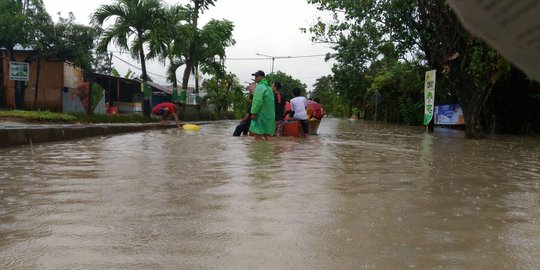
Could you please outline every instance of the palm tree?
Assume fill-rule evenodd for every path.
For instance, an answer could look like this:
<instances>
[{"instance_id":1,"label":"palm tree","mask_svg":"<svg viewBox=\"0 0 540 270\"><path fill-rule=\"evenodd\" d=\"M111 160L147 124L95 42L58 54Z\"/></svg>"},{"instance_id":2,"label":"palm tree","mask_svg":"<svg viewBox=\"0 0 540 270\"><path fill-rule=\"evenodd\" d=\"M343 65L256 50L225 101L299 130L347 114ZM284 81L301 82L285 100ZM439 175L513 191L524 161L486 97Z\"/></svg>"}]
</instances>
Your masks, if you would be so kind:
<instances>
[{"instance_id":1,"label":"palm tree","mask_svg":"<svg viewBox=\"0 0 540 270\"><path fill-rule=\"evenodd\" d=\"M205 25L199 34L199 38L200 46L198 46L196 52L198 56L199 62L202 67L202 71L205 73L211 73L217 75L219 78L225 76L225 72L223 63L226 55L226 48L235 44L236 42L233 38L234 25L231 21L225 20L217 20L213 19ZM217 57L220 61L215 61Z\"/></svg>"},{"instance_id":2,"label":"palm tree","mask_svg":"<svg viewBox=\"0 0 540 270\"><path fill-rule=\"evenodd\" d=\"M189 6L191 14L191 26L193 33L193 38L188 49L185 54L186 56L186 65L183 76L182 85L182 89L187 89L189 78L192 71L195 71L196 86L195 87L198 93L198 68L199 60L197 50L200 46L199 41L199 32L198 25L199 13L201 13L209 8L209 6L214 6L217 0L191 0L194 6L193 7Z\"/></svg>"},{"instance_id":3,"label":"palm tree","mask_svg":"<svg viewBox=\"0 0 540 270\"><path fill-rule=\"evenodd\" d=\"M179 67L186 63L182 57L183 53L188 49L191 43L192 35L192 29L188 23L190 14L188 10L183 6L179 5L167 6L162 10L162 14L157 21L157 25L156 30L151 32L149 43L150 51L147 58L156 58L162 62L170 61L167 70L167 79L173 83L173 101L177 100L178 97L177 86L178 88L176 72Z\"/></svg>"},{"instance_id":4,"label":"palm tree","mask_svg":"<svg viewBox=\"0 0 540 270\"><path fill-rule=\"evenodd\" d=\"M140 60L141 65L144 94L143 112L145 116L150 116L150 102L151 92L148 87L147 83L148 79L146 68L144 46L145 42L149 40L149 35L155 28L155 23L160 15L162 4L161 0L116 0L115 4L106 5L102 5L96 10L92 16L92 23L100 27L109 19L114 19L114 24L105 29L98 44L98 49L102 51L106 51L109 44L112 42L120 48L130 51L133 58Z\"/></svg>"}]
</instances>

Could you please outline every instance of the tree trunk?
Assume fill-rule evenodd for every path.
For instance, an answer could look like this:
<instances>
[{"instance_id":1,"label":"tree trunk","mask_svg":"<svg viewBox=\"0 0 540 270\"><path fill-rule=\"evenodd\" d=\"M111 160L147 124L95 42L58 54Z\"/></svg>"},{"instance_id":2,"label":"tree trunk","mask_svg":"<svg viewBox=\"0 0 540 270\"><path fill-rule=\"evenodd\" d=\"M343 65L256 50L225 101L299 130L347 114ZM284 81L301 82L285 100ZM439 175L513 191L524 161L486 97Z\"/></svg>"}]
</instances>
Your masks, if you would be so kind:
<instances>
[{"instance_id":1,"label":"tree trunk","mask_svg":"<svg viewBox=\"0 0 540 270\"><path fill-rule=\"evenodd\" d=\"M476 87L464 78L465 75L461 76L458 76L451 78L451 82L453 82L458 98L460 102L465 122L465 135L467 139L481 139L486 138L482 128L481 119L481 112L492 90L492 86Z\"/></svg>"},{"instance_id":2,"label":"tree trunk","mask_svg":"<svg viewBox=\"0 0 540 270\"><path fill-rule=\"evenodd\" d=\"M35 110L37 106L38 93L39 89L39 85L40 69L41 65L40 64L40 59L42 58L38 58L37 61L37 72L35 86L34 102L33 103L32 109Z\"/></svg>"},{"instance_id":3,"label":"tree trunk","mask_svg":"<svg viewBox=\"0 0 540 270\"><path fill-rule=\"evenodd\" d=\"M24 86L25 82L23 81L15 81L15 96L14 94L15 108L17 110L24 110L24 101L25 91ZM9 50L10 55L10 59L11 61L15 61L15 54L14 56L13 50Z\"/></svg>"},{"instance_id":4,"label":"tree trunk","mask_svg":"<svg viewBox=\"0 0 540 270\"><path fill-rule=\"evenodd\" d=\"M142 34L139 34L139 42L142 44L139 44L140 48L141 48L139 52L141 64L143 85L144 98L143 105L143 115L147 117L150 117L151 109L151 104L150 102L152 94L151 88L149 88L147 83L148 79L147 71L146 68L145 59L144 48L142 42Z\"/></svg>"},{"instance_id":5,"label":"tree trunk","mask_svg":"<svg viewBox=\"0 0 540 270\"><path fill-rule=\"evenodd\" d=\"M195 91L194 91L197 95L199 92L199 67L197 64L195 67Z\"/></svg>"},{"instance_id":6,"label":"tree trunk","mask_svg":"<svg viewBox=\"0 0 540 270\"><path fill-rule=\"evenodd\" d=\"M467 139L480 139L485 138L484 133L483 135L480 119L481 108L480 104L472 104L472 102L466 106L462 106L465 122L465 134ZM467 107L467 109L464 108Z\"/></svg>"},{"instance_id":7,"label":"tree trunk","mask_svg":"<svg viewBox=\"0 0 540 270\"><path fill-rule=\"evenodd\" d=\"M186 60L185 68L182 80L182 90L186 90L187 93L187 91L189 79L193 67L193 63L191 58L190 58Z\"/></svg>"},{"instance_id":8,"label":"tree trunk","mask_svg":"<svg viewBox=\"0 0 540 270\"><path fill-rule=\"evenodd\" d=\"M4 77L4 51L2 50L0 50L0 91L0 108L4 107L5 103L4 96L4 82L5 78Z\"/></svg>"},{"instance_id":9,"label":"tree trunk","mask_svg":"<svg viewBox=\"0 0 540 270\"><path fill-rule=\"evenodd\" d=\"M18 110L24 110L25 108L24 103L25 91L24 87L25 83L24 81L15 81L15 109Z\"/></svg>"}]
</instances>

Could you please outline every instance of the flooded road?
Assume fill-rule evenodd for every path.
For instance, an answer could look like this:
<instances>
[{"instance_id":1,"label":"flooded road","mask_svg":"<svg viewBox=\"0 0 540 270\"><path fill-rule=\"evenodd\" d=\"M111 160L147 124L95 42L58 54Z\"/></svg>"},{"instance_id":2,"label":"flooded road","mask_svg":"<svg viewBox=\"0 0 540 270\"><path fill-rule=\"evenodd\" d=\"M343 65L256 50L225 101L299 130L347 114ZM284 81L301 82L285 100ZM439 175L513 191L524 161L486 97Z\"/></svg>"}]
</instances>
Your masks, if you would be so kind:
<instances>
[{"instance_id":1,"label":"flooded road","mask_svg":"<svg viewBox=\"0 0 540 270\"><path fill-rule=\"evenodd\" d=\"M378 125L357 121L324 119L318 135L308 139L280 138L270 142L256 142L249 138L231 137L236 122L218 122L204 125L199 133L165 130L21 147L0 149L0 269L540 269L540 138L502 136L480 141L467 141L458 131L440 130L434 135L425 134L422 128Z\"/></svg>"}]
</instances>

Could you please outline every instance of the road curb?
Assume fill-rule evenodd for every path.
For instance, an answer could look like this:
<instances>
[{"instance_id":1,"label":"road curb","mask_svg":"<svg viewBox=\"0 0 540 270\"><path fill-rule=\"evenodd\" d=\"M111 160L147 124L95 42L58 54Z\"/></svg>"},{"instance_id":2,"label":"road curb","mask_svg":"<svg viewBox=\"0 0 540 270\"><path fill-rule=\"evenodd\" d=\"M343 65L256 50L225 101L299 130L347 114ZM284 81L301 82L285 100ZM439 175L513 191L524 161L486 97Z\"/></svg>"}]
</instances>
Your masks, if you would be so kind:
<instances>
[{"instance_id":1,"label":"road curb","mask_svg":"<svg viewBox=\"0 0 540 270\"><path fill-rule=\"evenodd\" d=\"M153 123L149 124L108 124L86 125L68 125L56 126L52 125L42 126L26 126L4 127L0 127L0 147L5 147L30 144L48 142L72 140L80 139L90 137L143 131L160 129L175 128L175 125L165 125Z\"/></svg>"}]
</instances>

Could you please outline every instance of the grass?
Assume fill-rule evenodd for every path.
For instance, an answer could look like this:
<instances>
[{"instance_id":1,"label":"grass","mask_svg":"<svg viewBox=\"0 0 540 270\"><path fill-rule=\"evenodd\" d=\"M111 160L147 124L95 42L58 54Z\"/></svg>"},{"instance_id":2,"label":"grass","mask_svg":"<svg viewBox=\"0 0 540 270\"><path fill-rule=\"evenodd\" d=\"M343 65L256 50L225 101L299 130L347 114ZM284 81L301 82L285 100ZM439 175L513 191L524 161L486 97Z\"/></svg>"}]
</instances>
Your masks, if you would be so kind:
<instances>
[{"instance_id":1,"label":"grass","mask_svg":"<svg viewBox=\"0 0 540 270\"><path fill-rule=\"evenodd\" d=\"M0 110L0 117L15 118L28 121L40 121L63 122L76 122L77 118L72 115L58 113L47 111L32 111L10 110Z\"/></svg>"},{"instance_id":2,"label":"grass","mask_svg":"<svg viewBox=\"0 0 540 270\"><path fill-rule=\"evenodd\" d=\"M112 114L100 115L90 115L83 113L71 113L67 114L48 111L32 111L10 110L0 110L0 117L16 119L20 121L35 122L73 123L81 123L85 124L92 123L146 123L159 122L161 118L153 117L145 117L139 114L127 115ZM198 111L194 108L189 108L186 110L180 110L179 116L182 121L201 121L212 120L235 119L240 119L243 115L238 115L233 112L228 112L220 114L216 112L207 110Z\"/></svg>"},{"instance_id":3,"label":"grass","mask_svg":"<svg viewBox=\"0 0 540 270\"><path fill-rule=\"evenodd\" d=\"M9 110L0 110L0 117L13 118L23 121L38 122L52 122L75 123L143 123L158 122L159 119L147 117L140 115L89 115L82 113L74 113L66 114L47 111L31 111Z\"/></svg>"}]
</instances>

